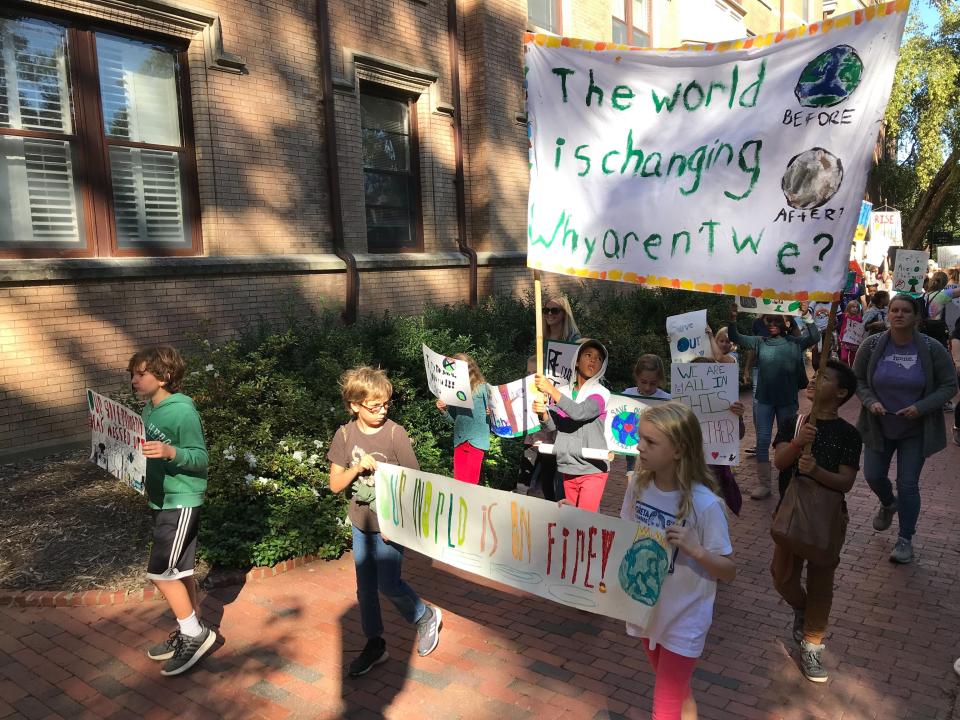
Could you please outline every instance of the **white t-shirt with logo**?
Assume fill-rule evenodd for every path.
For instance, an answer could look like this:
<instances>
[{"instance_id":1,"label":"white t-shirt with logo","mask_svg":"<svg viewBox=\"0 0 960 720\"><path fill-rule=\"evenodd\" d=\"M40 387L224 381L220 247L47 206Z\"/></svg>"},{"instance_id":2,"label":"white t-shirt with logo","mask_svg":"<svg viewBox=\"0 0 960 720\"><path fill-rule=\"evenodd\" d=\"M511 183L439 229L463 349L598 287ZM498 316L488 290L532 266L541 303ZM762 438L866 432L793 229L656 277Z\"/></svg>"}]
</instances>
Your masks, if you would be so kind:
<instances>
[{"instance_id":1,"label":"white t-shirt with logo","mask_svg":"<svg viewBox=\"0 0 960 720\"><path fill-rule=\"evenodd\" d=\"M661 645L677 655L695 658L701 656L712 619L717 583L702 566L685 553L676 549L671 557L670 570L661 587L659 597L645 627L627 622L627 633L635 637L648 638L651 648ZM710 553L727 556L733 552L722 500L703 485L696 484L693 491L693 508L684 522L695 529L701 545ZM681 496L681 491L660 491L652 482L637 499L628 487L621 511L621 518L639 523L653 521L664 530L675 522Z\"/></svg>"}]
</instances>

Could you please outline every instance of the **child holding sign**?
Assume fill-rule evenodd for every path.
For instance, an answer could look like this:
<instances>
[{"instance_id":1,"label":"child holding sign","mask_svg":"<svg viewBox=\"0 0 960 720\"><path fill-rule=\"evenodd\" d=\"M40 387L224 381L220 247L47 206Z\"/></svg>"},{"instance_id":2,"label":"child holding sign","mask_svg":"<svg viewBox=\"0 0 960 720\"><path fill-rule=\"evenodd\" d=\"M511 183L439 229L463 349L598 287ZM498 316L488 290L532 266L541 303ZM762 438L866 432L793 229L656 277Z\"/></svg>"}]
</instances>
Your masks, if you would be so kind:
<instances>
[{"instance_id":1,"label":"child holding sign","mask_svg":"<svg viewBox=\"0 0 960 720\"><path fill-rule=\"evenodd\" d=\"M607 350L597 340L587 339L582 342L572 365L572 384L559 389L543 375L538 373L535 380L536 388L552 401L549 408L540 400L533 402L534 411L540 415L545 429L558 431L554 446L559 471L563 474L564 492L567 502L582 509L598 511L608 474L604 428L606 406L609 401L609 391L601 384L607 365Z\"/></svg>"},{"instance_id":2,"label":"child holding sign","mask_svg":"<svg viewBox=\"0 0 960 720\"><path fill-rule=\"evenodd\" d=\"M330 488L335 494L352 487L348 516L352 524L353 547L362 630L367 640L363 651L349 666L350 676L361 676L389 658L383 638L383 624L379 596L381 592L389 598L403 618L417 626L417 649L420 656L428 655L437 647L441 622L441 610L424 604L415 592L401 577L403 547L387 540L381 534L375 507L375 484L373 474L379 461L419 470L409 436L403 427L387 418L393 389L385 371L364 366L346 371L340 378L343 402L354 419L336 432L327 455L330 466Z\"/></svg>"},{"instance_id":3,"label":"child holding sign","mask_svg":"<svg viewBox=\"0 0 960 720\"><path fill-rule=\"evenodd\" d=\"M717 580L733 581L736 573L726 519L713 477L705 465L700 424L691 410L679 402L670 402L649 409L641 416L639 430L639 467L625 494L621 512L623 518L643 524L653 517L660 527L666 526L666 538L676 550L673 562L664 556L660 562L661 576L650 580L662 583L651 618L643 628L627 622L627 634L641 638L656 676L653 701L653 718L696 718L696 703L693 698L690 683L697 659L702 653L712 619Z\"/></svg>"},{"instance_id":4,"label":"child holding sign","mask_svg":"<svg viewBox=\"0 0 960 720\"><path fill-rule=\"evenodd\" d=\"M863 336L863 318L860 303L856 300L848 302L840 319L839 336L841 340L841 345L839 355L840 361L851 367Z\"/></svg>"},{"instance_id":5,"label":"child holding sign","mask_svg":"<svg viewBox=\"0 0 960 720\"><path fill-rule=\"evenodd\" d=\"M142 416L147 441L143 444L143 454L147 458L146 493L154 518L153 544L146 574L164 597L177 619L178 627L165 642L151 647L147 653L152 660L165 662L160 674L167 676L177 675L191 668L212 648L218 637L214 631L200 623L197 587L194 575L200 512L207 484L208 457L200 418L191 398L178 391L185 374L185 364L179 352L169 345L145 348L131 357L128 366L133 391L145 401Z\"/></svg>"},{"instance_id":6,"label":"child holding sign","mask_svg":"<svg viewBox=\"0 0 960 720\"><path fill-rule=\"evenodd\" d=\"M474 359L466 354L458 354L453 357L466 362L468 366L473 405L470 409L446 405L442 400L436 400L436 406L446 420L454 426L454 444L453 477L458 480L472 484L478 484L485 452L489 449L490 424L488 414L488 386Z\"/></svg>"}]
</instances>

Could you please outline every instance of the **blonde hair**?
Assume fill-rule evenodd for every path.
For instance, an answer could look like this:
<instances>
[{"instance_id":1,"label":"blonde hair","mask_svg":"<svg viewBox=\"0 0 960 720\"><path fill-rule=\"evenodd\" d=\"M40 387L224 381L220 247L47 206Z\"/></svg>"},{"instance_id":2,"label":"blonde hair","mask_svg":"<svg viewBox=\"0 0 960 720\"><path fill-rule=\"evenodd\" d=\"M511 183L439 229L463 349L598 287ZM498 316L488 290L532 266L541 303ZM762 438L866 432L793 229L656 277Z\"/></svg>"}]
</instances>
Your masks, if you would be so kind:
<instances>
[{"instance_id":1,"label":"blonde hair","mask_svg":"<svg viewBox=\"0 0 960 720\"><path fill-rule=\"evenodd\" d=\"M384 398L388 401L393 393L393 387L384 370L373 368L369 366L362 366L346 370L340 377L338 383L341 388L341 396L347 410L352 413L351 403L361 404L365 401L372 398Z\"/></svg>"},{"instance_id":2,"label":"blonde hair","mask_svg":"<svg viewBox=\"0 0 960 720\"><path fill-rule=\"evenodd\" d=\"M725 326L718 330L715 334L715 339L720 340L721 336L726 337L729 341L729 333L728 328Z\"/></svg>"},{"instance_id":3,"label":"blonde hair","mask_svg":"<svg viewBox=\"0 0 960 720\"><path fill-rule=\"evenodd\" d=\"M472 395L477 392L478 387L485 385L486 381L477 364L472 357L464 353L460 353L453 356L456 359L466 362L468 366L470 385Z\"/></svg>"},{"instance_id":4,"label":"blonde hair","mask_svg":"<svg viewBox=\"0 0 960 720\"><path fill-rule=\"evenodd\" d=\"M544 303L544 307L549 303L554 303L558 305L563 309L564 315L564 320L561 330L561 336L557 337L551 337L548 331L548 327L543 317L540 320L543 330L543 336L545 340L558 340L566 342L573 336L581 334L574 318L571 306L566 296L561 294L550 298Z\"/></svg>"},{"instance_id":5,"label":"blonde hair","mask_svg":"<svg viewBox=\"0 0 960 720\"><path fill-rule=\"evenodd\" d=\"M702 434L699 422L693 412L685 405L677 401L672 401L646 409L640 417L641 423L648 422L661 431L678 451L680 456L676 464L676 483L681 495L678 512L678 521L688 516L693 506L692 498L695 485L699 483L715 494L719 495L719 489L714 476L707 466L704 458ZM638 466L629 488L636 498L653 481L654 473Z\"/></svg>"},{"instance_id":6,"label":"blonde hair","mask_svg":"<svg viewBox=\"0 0 960 720\"><path fill-rule=\"evenodd\" d=\"M649 371L657 372L658 381L663 381L665 377L664 365L662 359L657 354L643 354L638 359L633 370L633 375L636 379L642 372Z\"/></svg>"}]
</instances>

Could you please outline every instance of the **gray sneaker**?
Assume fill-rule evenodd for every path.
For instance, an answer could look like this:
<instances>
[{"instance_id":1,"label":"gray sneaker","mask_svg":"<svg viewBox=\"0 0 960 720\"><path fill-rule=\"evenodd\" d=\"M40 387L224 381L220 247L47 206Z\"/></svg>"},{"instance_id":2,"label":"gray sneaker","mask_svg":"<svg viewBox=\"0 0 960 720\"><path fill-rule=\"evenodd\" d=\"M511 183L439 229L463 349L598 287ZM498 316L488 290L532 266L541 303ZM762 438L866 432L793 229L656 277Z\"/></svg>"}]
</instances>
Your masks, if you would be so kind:
<instances>
[{"instance_id":1,"label":"gray sneaker","mask_svg":"<svg viewBox=\"0 0 960 720\"><path fill-rule=\"evenodd\" d=\"M821 656L825 646L822 644L816 645L802 640L801 645L801 660L800 664L802 672L807 679L813 682L821 683L827 681L828 675L822 663Z\"/></svg>"},{"instance_id":2,"label":"gray sneaker","mask_svg":"<svg viewBox=\"0 0 960 720\"><path fill-rule=\"evenodd\" d=\"M440 609L435 607L426 606L425 611L417 623L418 641L417 646L418 656L424 656L429 655L438 645L442 619L442 613Z\"/></svg>"},{"instance_id":3,"label":"gray sneaker","mask_svg":"<svg viewBox=\"0 0 960 720\"><path fill-rule=\"evenodd\" d=\"M794 640L799 644L803 643L804 633L804 610L800 610L794 609L794 620L792 634Z\"/></svg>"},{"instance_id":4,"label":"gray sneaker","mask_svg":"<svg viewBox=\"0 0 960 720\"><path fill-rule=\"evenodd\" d=\"M217 638L216 634L210 627L204 627L202 633L194 638L179 633L174 645L174 654L165 664L161 671L161 675L172 676L185 672L195 665L213 646Z\"/></svg>"},{"instance_id":5,"label":"gray sneaker","mask_svg":"<svg viewBox=\"0 0 960 720\"><path fill-rule=\"evenodd\" d=\"M179 634L179 629L172 631L167 640L161 643L154 645L148 649L147 654L150 659L157 661L165 661L170 659L174 654L176 644L176 640Z\"/></svg>"},{"instance_id":6,"label":"gray sneaker","mask_svg":"<svg viewBox=\"0 0 960 720\"><path fill-rule=\"evenodd\" d=\"M899 537L889 557L890 561L899 564L907 564L913 561L914 555L911 541L905 538Z\"/></svg>"},{"instance_id":7,"label":"gray sneaker","mask_svg":"<svg viewBox=\"0 0 960 720\"><path fill-rule=\"evenodd\" d=\"M877 531L885 531L891 526L893 518L897 511L897 502L895 497L893 504L889 506L881 505L878 510L873 520L873 528Z\"/></svg>"}]
</instances>

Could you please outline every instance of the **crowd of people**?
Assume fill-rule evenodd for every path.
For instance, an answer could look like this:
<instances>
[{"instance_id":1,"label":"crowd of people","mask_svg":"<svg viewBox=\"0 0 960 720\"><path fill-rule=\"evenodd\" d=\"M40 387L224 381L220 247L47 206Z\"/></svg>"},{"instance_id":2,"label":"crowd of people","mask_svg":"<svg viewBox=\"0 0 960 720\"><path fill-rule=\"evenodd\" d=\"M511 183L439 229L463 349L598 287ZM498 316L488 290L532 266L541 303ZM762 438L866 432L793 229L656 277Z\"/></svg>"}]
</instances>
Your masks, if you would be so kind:
<instances>
[{"instance_id":1,"label":"crowd of people","mask_svg":"<svg viewBox=\"0 0 960 720\"><path fill-rule=\"evenodd\" d=\"M849 517L843 495L851 489L862 462L864 478L879 500L873 527L884 532L898 518L898 537L889 556L892 563L910 563L921 504L920 478L924 460L947 446L942 411L957 393L957 367L933 323L960 289L945 275L934 278L923 298L893 295L865 282L866 297L852 298L844 310L845 323L860 323L868 333L854 346L840 334L839 352L809 374L806 357L809 349L817 362L826 326L822 307L802 305L799 317L767 315L755 322L752 335L739 330L735 305L727 326L709 333L710 351L700 362L742 362L753 392L752 416L756 434L754 500L769 498L775 481L781 497L773 518L774 551L771 572L774 588L794 610L794 632L805 677L817 683L828 679L822 656L836 571ZM730 468L706 464L699 421L687 406L670 400L662 358L644 352L634 364L634 384L624 394L661 400L641 414L637 462L629 464L620 517L638 521L641 506L656 508L675 520L666 537L678 552L674 571L665 579L654 618L643 626L627 623L627 633L641 638L655 675L653 718L696 718L690 680L711 624L718 581L732 580L736 572L727 513L740 514L741 494ZM170 638L147 651L167 676L185 672L207 653L217 638L214 630L201 622L193 573L198 524L206 483L207 458L199 416L191 400L178 391L186 368L175 348L158 346L136 353L129 363L133 389L145 402L147 497L156 520L149 574L178 620ZM379 595L385 596L417 631L417 654L428 655L438 646L443 611L425 603L401 575L404 547L383 536L377 522L374 475L378 461L418 469L417 455L407 431L388 417L394 390L384 370L363 366L346 371L339 380L343 402L352 419L338 430L329 445L330 490L348 493L361 627L367 643L347 669L351 676L364 675L388 658ZM556 387L532 361L539 398L533 403L543 428L528 437L519 477L530 492L590 512L598 512L610 472L610 457L605 454L604 418L611 394L603 379L610 359L606 346L596 339L582 338L568 299L558 295L543 305L543 338L579 343L568 386ZM453 478L478 484L490 437L488 385L472 357L459 355L468 365L473 401L471 408L452 408L439 401L436 408L452 426ZM855 427L839 416L839 408L856 394L862 407ZM819 516L799 537L792 512ZM799 392L816 401L810 414L800 414ZM737 402L730 408L740 419L742 439L744 404ZM956 355L960 355L960 319L953 331ZM898 473L892 483L887 473L895 453Z\"/></svg>"}]
</instances>

